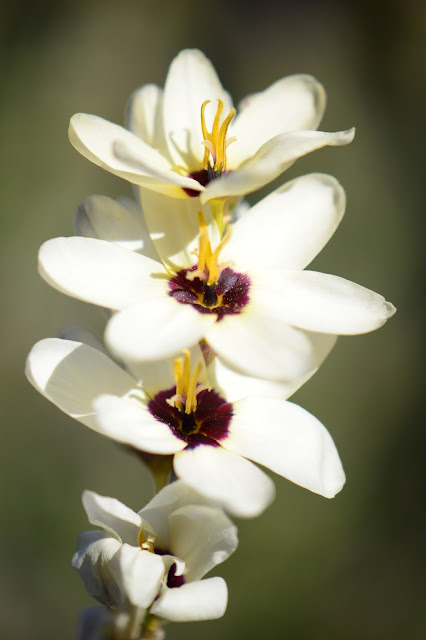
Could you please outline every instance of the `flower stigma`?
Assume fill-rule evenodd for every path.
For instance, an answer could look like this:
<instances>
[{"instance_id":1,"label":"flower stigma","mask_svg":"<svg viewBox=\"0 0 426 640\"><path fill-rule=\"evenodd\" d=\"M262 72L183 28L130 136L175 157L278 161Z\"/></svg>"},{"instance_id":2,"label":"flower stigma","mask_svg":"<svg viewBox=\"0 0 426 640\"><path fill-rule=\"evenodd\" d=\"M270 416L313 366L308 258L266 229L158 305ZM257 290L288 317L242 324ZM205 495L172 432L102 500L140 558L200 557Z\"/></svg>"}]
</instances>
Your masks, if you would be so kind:
<instances>
[{"instance_id":1,"label":"flower stigma","mask_svg":"<svg viewBox=\"0 0 426 640\"><path fill-rule=\"evenodd\" d=\"M223 100L218 99L218 105L213 123L211 132L208 132L205 119L205 108L211 101L206 99L201 107L201 125L203 137L202 143L205 147L205 152L203 162L205 169L214 173L214 177L221 175L226 168L226 149L236 138L232 138L226 139L227 132L230 124L236 113L235 108L232 108L228 115L220 125L220 120L224 106Z\"/></svg>"},{"instance_id":2,"label":"flower stigma","mask_svg":"<svg viewBox=\"0 0 426 640\"><path fill-rule=\"evenodd\" d=\"M224 105L222 100L218 98L218 104L211 131L208 131L206 122L205 113L206 107L212 100L205 100L201 107L201 127L203 139L202 144L205 148L203 163L203 168L192 172L187 176L196 180L203 186L227 172L226 161L226 151L228 146L237 139L235 137L227 138L228 128L236 113L235 107L231 109L227 117L220 123ZM198 191L193 189L183 188L184 192L190 197L195 197L199 195Z\"/></svg>"}]
</instances>

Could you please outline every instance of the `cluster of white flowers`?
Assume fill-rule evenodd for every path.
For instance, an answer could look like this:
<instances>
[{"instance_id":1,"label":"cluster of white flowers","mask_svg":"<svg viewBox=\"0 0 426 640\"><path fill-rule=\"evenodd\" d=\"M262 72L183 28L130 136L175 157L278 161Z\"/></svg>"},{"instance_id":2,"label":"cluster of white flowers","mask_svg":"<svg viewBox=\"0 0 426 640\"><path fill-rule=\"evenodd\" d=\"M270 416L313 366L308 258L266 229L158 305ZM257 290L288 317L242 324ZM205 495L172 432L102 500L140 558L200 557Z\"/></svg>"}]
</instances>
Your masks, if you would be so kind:
<instances>
[{"instance_id":1,"label":"cluster of white flowers","mask_svg":"<svg viewBox=\"0 0 426 640\"><path fill-rule=\"evenodd\" d=\"M131 640L163 637L165 622L215 619L223 615L227 605L227 585L219 576L202 580L205 574L232 554L238 543L236 527L225 513L246 519L260 515L275 497L274 483L254 462L311 491L331 499L346 482L342 465L331 435L316 418L287 398L318 369L340 334L359 334L379 328L394 312L394 307L378 294L340 277L304 270L334 233L345 211L345 191L331 175L311 174L289 181L249 209L240 199L276 178L298 158L325 145L343 145L352 141L354 130L332 133L316 131L326 106L323 87L309 75L292 75L249 97L235 110L210 61L198 50L183 50L171 64L164 89L147 84L133 94L128 111L128 129L91 115L77 114L70 120L70 141L86 158L135 185L136 201L93 195L80 205L75 222L76 236L49 240L39 250L39 271L44 280L63 293L109 310L103 340L78 327L64 330L61 337L44 339L35 345L28 356L26 373L33 386L64 412L94 430L135 450L151 469L159 493L137 514L117 500L86 491L82 500L90 523L101 528L80 534L73 562L89 593L105 606L85 615L80 637Z\"/></svg>"}]
</instances>

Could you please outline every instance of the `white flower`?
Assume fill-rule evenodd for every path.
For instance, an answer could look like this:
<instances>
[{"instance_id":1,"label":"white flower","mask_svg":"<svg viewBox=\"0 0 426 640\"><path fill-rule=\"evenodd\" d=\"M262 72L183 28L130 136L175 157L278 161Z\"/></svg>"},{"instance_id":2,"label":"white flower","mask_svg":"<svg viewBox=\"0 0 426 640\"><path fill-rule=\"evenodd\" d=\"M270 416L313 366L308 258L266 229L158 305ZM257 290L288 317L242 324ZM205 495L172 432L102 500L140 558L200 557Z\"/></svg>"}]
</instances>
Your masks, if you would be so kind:
<instances>
[{"instance_id":1,"label":"white flower","mask_svg":"<svg viewBox=\"0 0 426 640\"><path fill-rule=\"evenodd\" d=\"M256 517L273 501L275 489L272 480L249 460L257 462L307 489L330 498L342 488L345 478L333 440L323 425L308 412L284 399L296 386L275 385L239 375L215 358L206 369L201 351L197 346L185 358L141 364L128 363L129 371L125 371L97 349L82 343L58 339L46 339L35 345L28 357L26 372L31 383L46 397L66 413L99 433L144 452L163 455L173 455L174 472L188 484L239 517Z\"/></svg>"},{"instance_id":2,"label":"white flower","mask_svg":"<svg viewBox=\"0 0 426 640\"><path fill-rule=\"evenodd\" d=\"M174 269L112 243L89 238L57 238L44 243L39 254L39 267L42 277L61 292L118 312L109 320L105 335L108 346L120 359L148 361L172 356L204 339L220 357L245 374L272 380L286 380L302 376L316 368L324 349L328 351L335 335L359 334L377 329L395 312L394 307L381 296L368 289L336 276L303 270L322 248L334 232L344 212L345 198L343 189L333 177L321 174L311 174L294 180L266 197L229 228L233 230L213 250L207 230L201 218L198 258L188 254Z\"/></svg>"},{"instance_id":3,"label":"white flower","mask_svg":"<svg viewBox=\"0 0 426 640\"><path fill-rule=\"evenodd\" d=\"M227 589L225 581L218 577L201 580L206 573L229 557L235 550L238 544L237 529L222 510L210 504L199 494L179 481L166 487L137 514L116 499L101 496L86 490L83 495L83 504L91 524L101 527L104 531L87 531L80 535L72 564L79 573L89 593L105 605L116 609L125 608L127 603L167 620L182 621L215 619L223 616L227 605Z\"/></svg>"},{"instance_id":4,"label":"white flower","mask_svg":"<svg viewBox=\"0 0 426 640\"><path fill-rule=\"evenodd\" d=\"M129 110L129 131L94 115L77 114L71 119L69 131L70 140L77 150L97 165L137 185L176 197L201 196L202 202L217 198L243 195L259 188L276 177L301 156L327 145L342 145L353 141L354 130L331 133L315 131L322 117L325 107L325 94L322 86L310 75L295 75L281 79L262 92L247 97L240 105L236 117L229 94L224 90L210 61L199 50L184 50L172 61L163 91L155 85L144 86L133 95Z\"/></svg>"}]
</instances>

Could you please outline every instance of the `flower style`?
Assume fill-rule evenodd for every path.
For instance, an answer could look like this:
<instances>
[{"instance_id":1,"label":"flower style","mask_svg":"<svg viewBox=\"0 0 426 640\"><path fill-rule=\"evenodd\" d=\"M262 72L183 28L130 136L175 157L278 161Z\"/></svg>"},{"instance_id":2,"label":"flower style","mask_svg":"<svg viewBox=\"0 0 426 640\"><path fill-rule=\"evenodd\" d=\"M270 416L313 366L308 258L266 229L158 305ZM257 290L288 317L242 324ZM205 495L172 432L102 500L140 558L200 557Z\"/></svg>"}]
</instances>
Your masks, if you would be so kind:
<instances>
[{"instance_id":1,"label":"flower style","mask_svg":"<svg viewBox=\"0 0 426 640\"><path fill-rule=\"evenodd\" d=\"M137 514L117 500L88 491L83 492L83 504L91 524L101 527L103 531L86 531L80 535L72 564L79 573L89 593L102 603L114 609L125 609L129 606L139 609L139 621L145 620L148 613L170 621L189 621L215 619L223 616L227 605L227 589L225 581L219 577L201 580L210 570L227 559L238 546L237 529L224 513L182 482L177 481L163 489Z\"/></svg>"},{"instance_id":2,"label":"flower style","mask_svg":"<svg viewBox=\"0 0 426 640\"><path fill-rule=\"evenodd\" d=\"M204 339L213 350L233 367L246 374L271 380L287 380L300 377L316 368L324 350L328 351L335 335L358 334L378 329L394 312L394 307L381 296L363 287L336 276L303 270L322 248L334 232L344 212L345 198L343 189L333 177L321 174L310 174L288 183L265 198L228 229L223 239L213 238L201 214L197 256L181 252L182 263L172 268L106 241L79 237L53 239L42 245L39 256L39 269L43 278L60 291L85 301L119 311L108 321L105 336L108 347L121 359L150 361L175 355Z\"/></svg>"},{"instance_id":3,"label":"flower style","mask_svg":"<svg viewBox=\"0 0 426 640\"><path fill-rule=\"evenodd\" d=\"M47 398L69 415L98 432L139 451L166 456L173 456L174 473L189 485L236 516L250 518L258 515L273 501L275 490L272 480L250 461L258 462L299 485L330 499L343 487L345 477L333 440L323 425L308 412L284 399L295 387L273 384L239 375L215 357L207 367L199 347L174 360L137 364L127 362L127 371L115 364L104 352L80 342L57 339L45 339L35 345L28 356L26 372L31 383Z\"/></svg>"},{"instance_id":4,"label":"flower style","mask_svg":"<svg viewBox=\"0 0 426 640\"><path fill-rule=\"evenodd\" d=\"M139 186L175 197L182 198L200 195L201 201L244 195L261 187L279 175L299 157L327 145L345 145L353 140L354 130L331 133L315 131L324 113L326 99L323 87L310 75L295 75L278 80L263 92L246 97L236 113L229 95L223 88L210 61L199 50L184 50L172 61L163 90L154 85L146 85L133 94L129 109L129 130L92 115L77 114L72 117L69 130L70 141L79 152L99 166Z\"/></svg>"}]
</instances>

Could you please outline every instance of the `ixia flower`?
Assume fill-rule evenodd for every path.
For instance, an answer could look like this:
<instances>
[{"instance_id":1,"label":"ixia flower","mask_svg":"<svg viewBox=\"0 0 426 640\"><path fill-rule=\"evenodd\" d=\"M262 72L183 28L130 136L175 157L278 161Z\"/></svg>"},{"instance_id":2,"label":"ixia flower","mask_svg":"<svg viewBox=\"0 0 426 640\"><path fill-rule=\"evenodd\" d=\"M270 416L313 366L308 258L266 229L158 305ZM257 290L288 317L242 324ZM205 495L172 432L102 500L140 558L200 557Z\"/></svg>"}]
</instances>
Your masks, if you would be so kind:
<instances>
[{"instance_id":1,"label":"ixia flower","mask_svg":"<svg viewBox=\"0 0 426 640\"><path fill-rule=\"evenodd\" d=\"M129 110L129 130L93 115L77 114L72 117L69 130L70 140L77 150L97 165L139 186L176 197L200 196L202 202L217 198L244 195L259 188L279 175L299 157L327 145L345 145L353 140L354 130L331 133L315 131L325 110L325 94L321 85L309 75L295 75L281 79L262 92L246 97L236 113L229 95L223 88L210 61L199 50L184 50L172 61L163 91L155 85L144 86L133 95Z\"/></svg>"},{"instance_id":2,"label":"ixia flower","mask_svg":"<svg viewBox=\"0 0 426 640\"><path fill-rule=\"evenodd\" d=\"M39 256L39 269L43 278L60 291L85 301L118 311L109 321L106 330L106 342L115 355L126 360L153 360L172 356L204 339L212 349L231 365L246 374L271 380L282 380L301 377L318 366L318 354L328 348L335 335L364 333L379 328L394 312L394 307L380 295L337 276L303 270L333 234L344 212L345 198L343 189L332 176L313 174L296 179L269 195L230 227L222 240L213 241L201 213L197 255L190 255L172 268L112 243L95 239L78 237L53 239L42 245Z\"/></svg>"},{"instance_id":3,"label":"ixia flower","mask_svg":"<svg viewBox=\"0 0 426 640\"><path fill-rule=\"evenodd\" d=\"M103 531L86 531L80 535L72 564L79 573L89 593L102 603L114 609L122 609L129 605L141 609L140 620L148 613L170 621L188 621L214 619L223 616L227 605L227 589L225 581L219 577L201 580L210 570L227 559L238 546L237 529L222 510L212 505L198 493L178 481L163 489L137 514L117 500L88 491L83 493L83 504L91 524L101 527Z\"/></svg>"},{"instance_id":4,"label":"ixia flower","mask_svg":"<svg viewBox=\"0 0 426 640\"><path fill-rule=\"evenodd\" d=\"M79 342L57 339L46 339L35 345L28 356L26 372L31 383L46 397L66 413L98 432L141 452L173 456L174 473L195 489L239 517L256 517L273 501L275 490L272 480L250 460L269 468L299 485L329 498L334 496L343 486L345 477L333 440L323 425L308 412L284 399L285 388L241 376L214 359L206 370L204 358L198 347L173 360L128 365L127 371L116 364L102 351Z\"/></svg>"}]
</instances>

